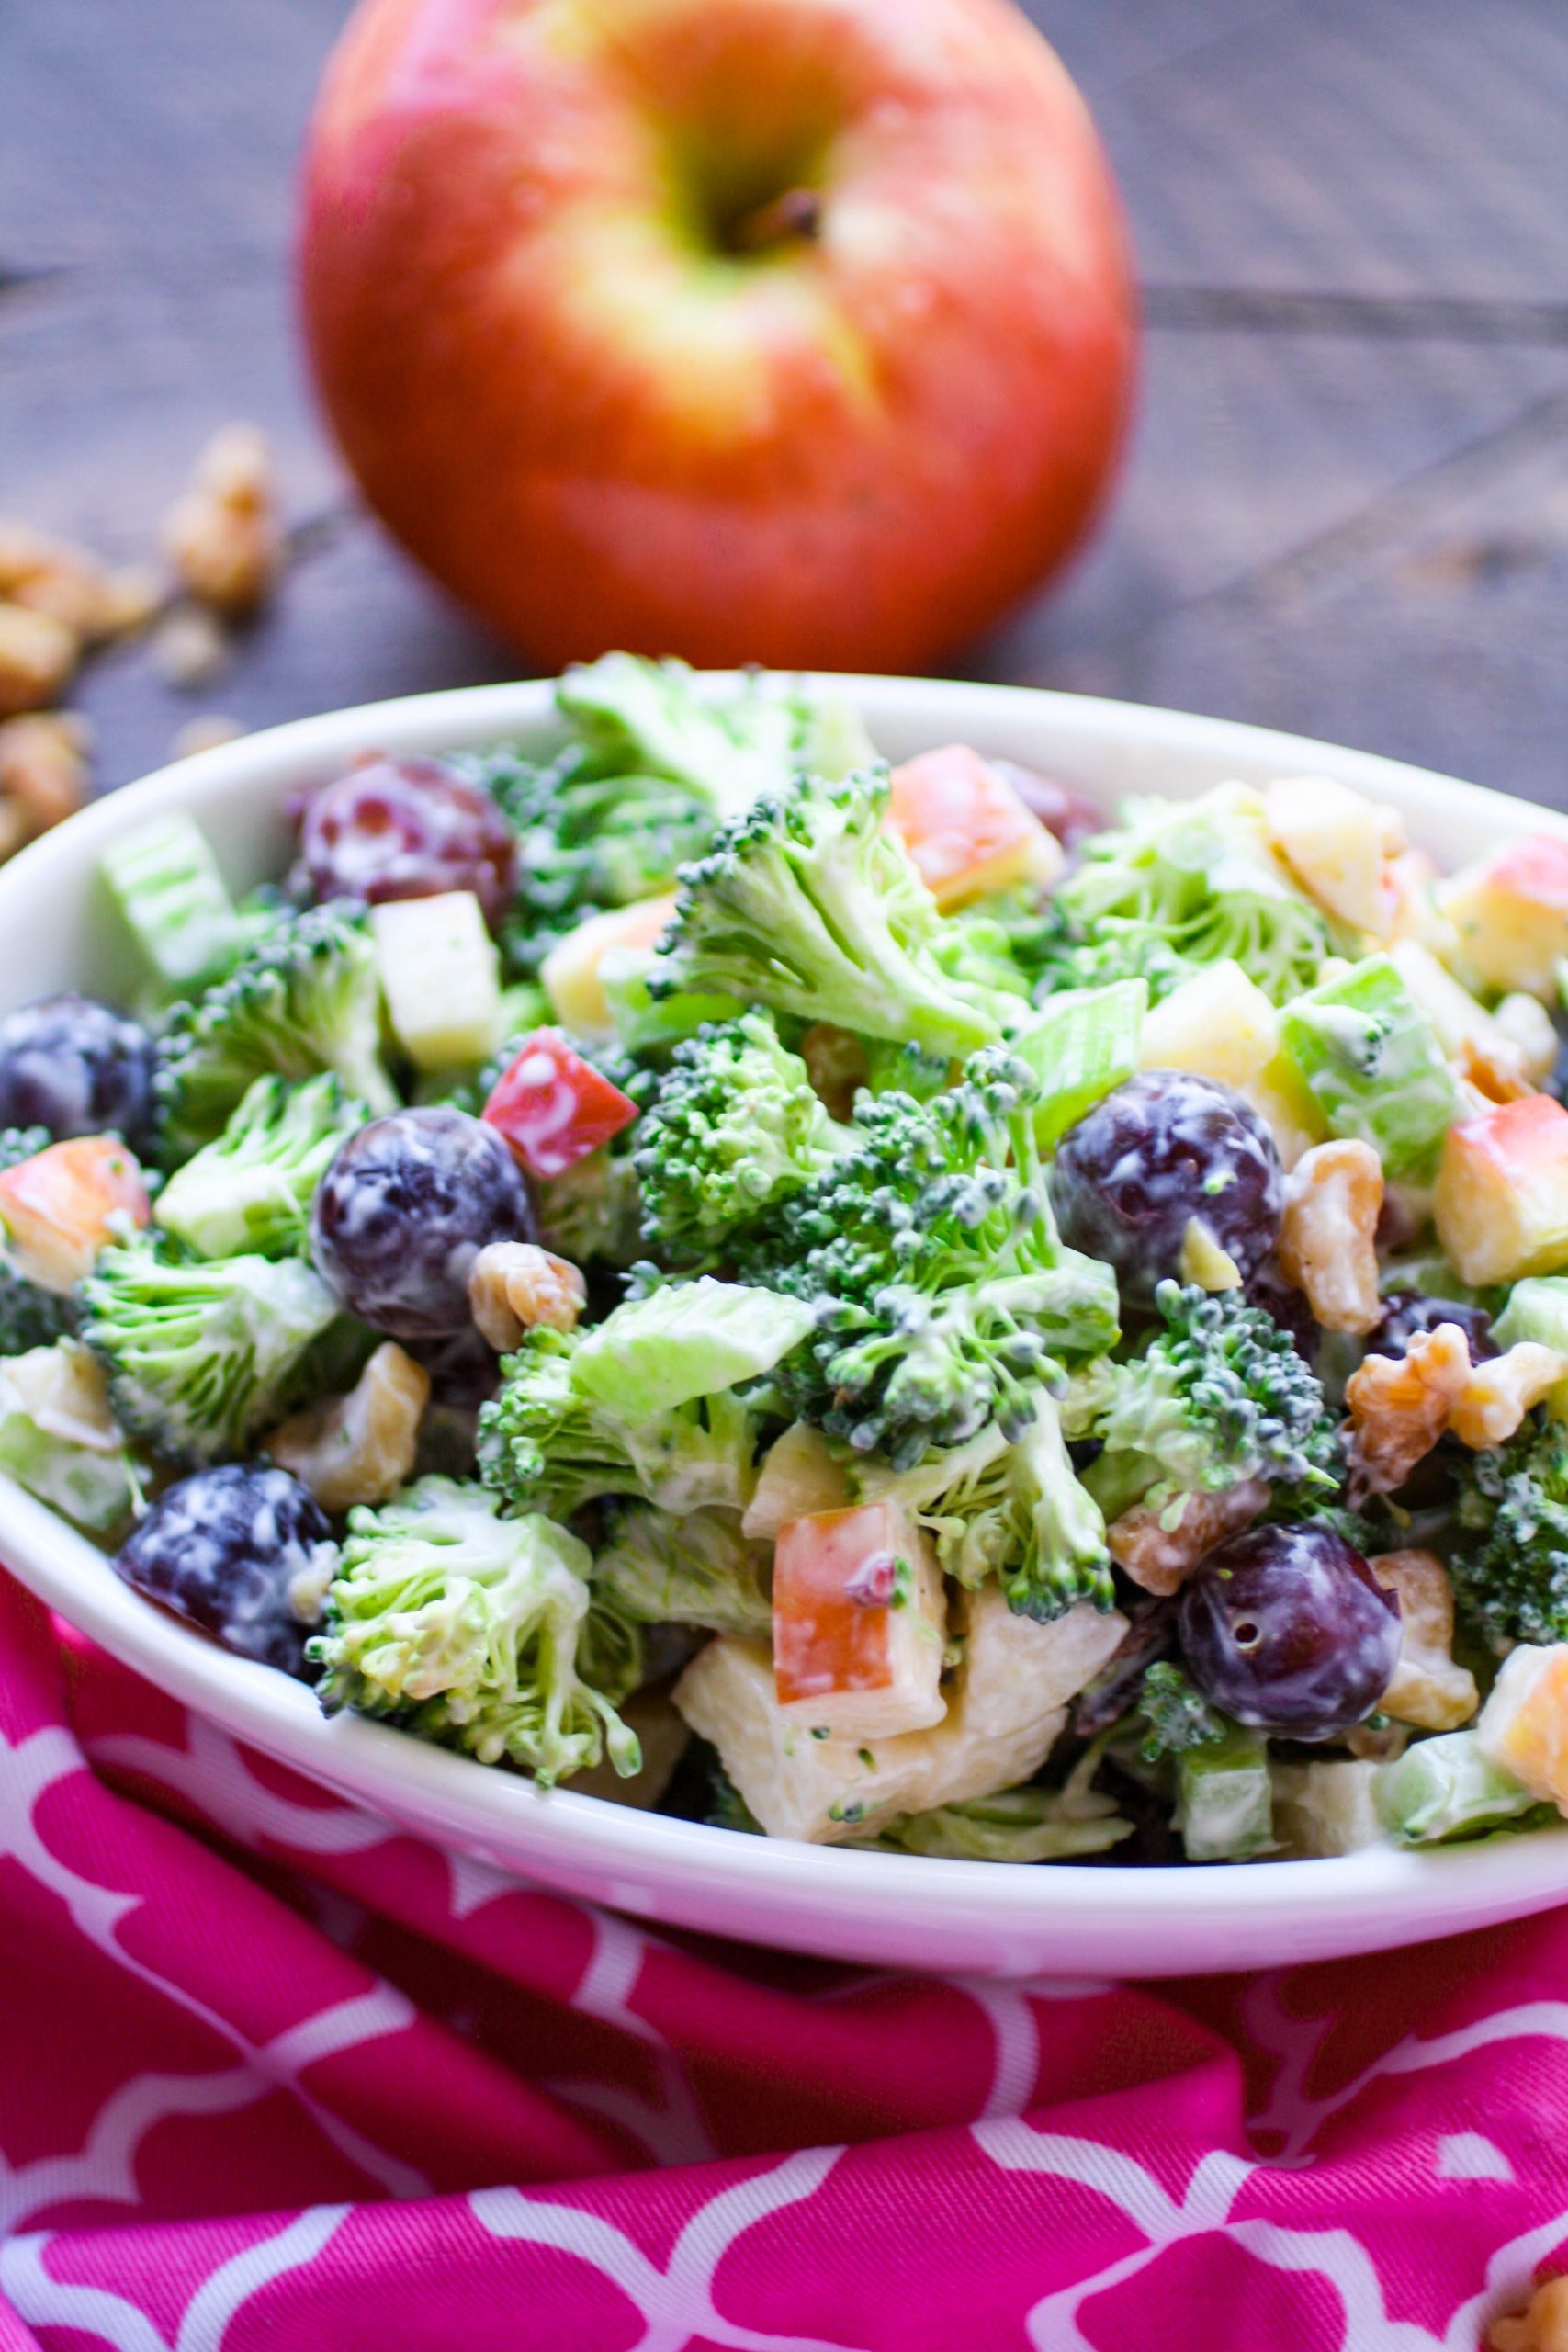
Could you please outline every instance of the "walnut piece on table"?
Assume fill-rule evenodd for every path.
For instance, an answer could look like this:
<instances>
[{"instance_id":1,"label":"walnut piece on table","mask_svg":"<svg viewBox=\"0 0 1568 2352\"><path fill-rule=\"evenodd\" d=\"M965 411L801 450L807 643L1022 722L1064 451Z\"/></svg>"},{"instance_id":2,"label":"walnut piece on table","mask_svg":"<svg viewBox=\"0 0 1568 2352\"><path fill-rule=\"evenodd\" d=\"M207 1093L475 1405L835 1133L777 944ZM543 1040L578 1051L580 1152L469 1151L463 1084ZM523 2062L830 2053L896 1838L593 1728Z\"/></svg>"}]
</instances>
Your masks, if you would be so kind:
<instances>
[{"instance_id":1,"label":"walnut piece on table","mask_svg":"<svg viewBox=\"0 0 1568 2352\"><path fill-rule=\"evenodd\" d=\"M77 668L82 642L76 633L55 616L13 601L0 601L0 718L42 709L55 703Z\"/></svg>"},{"instance_id":2,"label":"walnut piece on table","mask_svg":"<svg viewBox=\"0 0 1568 2352\"><path fill-rule=\"evenodd\" d=\"M282 572L284 544L270 453L265 438L254 425L234 423L215 435L199 457L191 485L167 514L164 527L164 549L186 594L231 621L248 617L267 599Z\"/></svg>"},{"instance_id":3,"label":"walnut piece on table","mask_svg":"<svg viewBox=\"0 0 1568 2352\"><path fill-rule=\"evenodd\" d=\"M76 811L86 797L91 731L87 722L73 713L32 713L0 721L0 854L7 854Z\"/></svg>"},{"instance_id":4,"label":"walnut piece on table","mask_svg":"<svg viewBox=\"0 0 1568 2352\"><path fill-rule=\"evenodd\" d=\"M1487 2352L1568 2352L1568 2277L1558 2277L1536 2288L1525 2311L1492 2321L1486 2337Z\"/></svg>"}]
</instances>

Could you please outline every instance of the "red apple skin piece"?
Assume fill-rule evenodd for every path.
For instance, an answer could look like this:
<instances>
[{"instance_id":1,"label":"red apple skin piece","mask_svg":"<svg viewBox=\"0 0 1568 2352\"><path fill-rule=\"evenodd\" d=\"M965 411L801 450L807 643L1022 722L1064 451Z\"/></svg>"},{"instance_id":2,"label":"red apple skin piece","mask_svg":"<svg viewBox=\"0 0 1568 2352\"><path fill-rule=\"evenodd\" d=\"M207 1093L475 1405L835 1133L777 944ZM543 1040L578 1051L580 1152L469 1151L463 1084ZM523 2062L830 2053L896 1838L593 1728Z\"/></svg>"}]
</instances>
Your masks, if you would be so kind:
<instances>
[{"instance_id":1,"label":"red apple skin piece","mask_svg":"<svg viewBox=\"0 0 1568 2352\"><path fill-rule=\"evenodd\" d=\"M1450 1129L1433 1193L1433 1219L1446 1256L1464 1281L1481 1287L1568 1268L1568 1110L1549 1095L1536 1094L1497 1104Z\"/></svg>"},{"instance_id":2,"label":"red apple skin piece","mask_svg":"<svg viewBox=\"0 0 1568 2352\"><path fill-rule=\"evenodd\" d=\"M707 663L911 668L976 632L1059 564L1083 536L1105 492L1123 436L1134 365L1134 296L1119 203L1089 112L1054 53L1007 0L362 0L333 58L314 116L305 177L299 276L310 353L326 412L371 504L439 581L547 664L623 647ZM749 254L723 252L716 226L805 185L816 191L817 229Z\"/></svg>"},{"instance_id":3,"label":"red apple skin piece","mask_svg":"<svg viewBox=\"0 0 1568 2352\"><path fill-rule=\"evenodd\" d=\"M501 1134L527 1174L539 1178L555 1177L621 1132L638 1114L627 1096L572 1050L558 1032L542 1028L527 1037L487 1099L480 1117Z\"/></svg>"},{"instance_id":4,"label":"red apple skin piece","mask_svg":"<svg viewBox=\"0 0 1568 2352\"><path fill-rule=\"evenodd\" d=\"M891 1500L883 1500L806 1515L784 1523L775 1538L773 1631L775 1690L779 1705L840 1736L878 1736L926 1726L941 1719L942 1587L927 1538Z\"/></svg>"},{"instance_id":5,"label":"red apple skin piece","mask_svg":"<svg viewBox=\"0 0 1568 2352\"><path fill-rule=\"evenodd\" d=\"M20 1271L43 1287L62 1295L91 1272L99 1251L115 1237L111 1219L126 1218L137 1228L147 1227L151 1205L139 1165L130 1151L114 1136L84 1136L55 1143L0 1173L0 1218Z\"/></svg>"}]
</instances>

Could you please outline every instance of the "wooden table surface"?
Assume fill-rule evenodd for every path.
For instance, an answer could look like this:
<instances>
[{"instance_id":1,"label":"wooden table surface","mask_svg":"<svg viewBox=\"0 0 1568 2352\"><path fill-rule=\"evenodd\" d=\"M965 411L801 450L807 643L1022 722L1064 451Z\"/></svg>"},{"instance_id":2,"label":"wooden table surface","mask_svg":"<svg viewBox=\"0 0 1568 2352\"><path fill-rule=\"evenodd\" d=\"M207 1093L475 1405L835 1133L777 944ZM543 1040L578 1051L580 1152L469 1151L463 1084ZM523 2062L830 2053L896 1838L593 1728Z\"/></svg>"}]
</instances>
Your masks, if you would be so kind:
<instances>
[{"instance_id":1,"label":"wooden table surface","mask_svg":"<svg viewBox=\"0 0 1568 2352\"><path fill-rule=\"evenodd\" d=\"M1118 167L1134 230L1148 327L1140 422L1122 489L1096 545L1055 591L944 665L952 673L1048 684L1259 719L1394 753L1568 806L1568 15L1566 0L1033 0L1030 10L1082 82ZM96 724L101 781L112 785L158 763L194 713L217 710L250 727L375 695L515 674L518 662L423 582L355 506L312 415L291 330L287 263L293 165L318 69L346 9L341 0L0 0L0 508L138 557L206 435L235 416L255 419L275 440L299 552L284 595L220 677L192 698L160 680L143 646L125 645L92 667L74 697Z\"/></svg>"}]
</instances>

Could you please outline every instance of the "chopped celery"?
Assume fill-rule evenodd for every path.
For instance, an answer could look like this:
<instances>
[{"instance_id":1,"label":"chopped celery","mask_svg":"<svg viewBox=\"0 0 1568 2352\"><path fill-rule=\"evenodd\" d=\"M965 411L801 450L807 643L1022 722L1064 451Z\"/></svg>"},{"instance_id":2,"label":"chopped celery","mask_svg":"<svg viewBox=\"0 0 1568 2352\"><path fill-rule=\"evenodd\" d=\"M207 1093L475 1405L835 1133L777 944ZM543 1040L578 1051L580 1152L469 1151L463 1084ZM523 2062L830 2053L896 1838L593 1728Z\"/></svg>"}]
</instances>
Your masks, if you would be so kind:
<instances>
[{"instance_id":1,"label":"chopped celery","mask_svg":"<svg viewBox=\"0 0 1568 2352\"><path fill-rule=\"evenodd\" d=\"M572 1379L580 1394L629 1418L648 1418L768 1372L811 1331L816 1318L811 1305L761 1288L728 1283L705 1276L694 1283L664 1285L641 1299L626 1303L582 1337L575 1355Z\"/></svg>"},{"instance_id":2,"label":"chopped celery","mask_svg":"<svg viewBox=\"0 0 1568 2352\"><path fill-rule=\"evenodd\" d=\"M1459 1080L1444 1057L1434 1026L1391 957L1382 955L1366 958L1340 976L1288 1003L1280 1020L1283 1050L1314 1097L1333 1134L1363 1140L1376 1150L1389 1177L1424 1182L1434 1174L1446 1134L1468 1108Z\"/></svg>"},{"instance_id":3,"label":"chopped celery","mask_svg":"<svg viewBox=\"0 0 1568 2352\"><path fill-rule=\"evenodd\" d=\"M1096 1102L1132 1075L1138 1066L1140 1037L1149 993L1146 979L1131 978L1099 989L1066 991L1052 998L1032 1022L1011 1039L1010 1047L1042 1080L1043 1101L1035 1115L1036 1135L1043 1149L1050 1149Z\"/></svg>"},{"instance_id":4,"label":"chopped celery","mask_svg":"<svg viewBox=\"0 0 1568 2352\"><path fill-rule=\"evenodd\" d=\"M1176 1758L1177 1798L1174 1819L1190 1862L1247 1860L1269 1849L1273 1845L1272 1794L1266 1743L1259 1733L1235 1724L1228 1724L1224 1738L1189 1748Z\"/></svg>"},{"instance_id":5,"label":"chopped celery","mask_svg":"<svg viewBox=\"0 0 1568 2352\"><path fill-rule=\"evenodd\" d=\"M207 842L188 814L178 812L150 820L107 847L99 861L103 879L144 956L167 988L179 990L216 975L243 948L252 926L237 912Z\"/></svg>"},{"instance_id":6,"label":"chopped celery","mask_svg":"<svg viewBox=\"0 0 1568 2352\"><path fill-rule=\"evenodd\" d=\"M1568 1357L1568 1276L1524 1278L1514 1285L1505 1310L1494 1324L1494 1335L1499 1347L1506 1350L1523 1340L1546 1344ZM1549 1414L1555 1419L1568 1422L1568 1379L1552 1386L1542 1400Z\"/></svg>"},{"instance_id":7,"label":"chopped celery","mask_svg":"<svg viewBox=\"0 0 1568 2352\"><path fill-rule=\"evenodd\" d=\"M1484 1833L1537 1809L1540 1801L1511 1774L1483 1757L1474 1730L1461 1730L1419 1741L1381 1770L1374 1792L1379 1815L1390 1834L1407 1844L1426 1844Z\"/></svg>"}]
</instances>

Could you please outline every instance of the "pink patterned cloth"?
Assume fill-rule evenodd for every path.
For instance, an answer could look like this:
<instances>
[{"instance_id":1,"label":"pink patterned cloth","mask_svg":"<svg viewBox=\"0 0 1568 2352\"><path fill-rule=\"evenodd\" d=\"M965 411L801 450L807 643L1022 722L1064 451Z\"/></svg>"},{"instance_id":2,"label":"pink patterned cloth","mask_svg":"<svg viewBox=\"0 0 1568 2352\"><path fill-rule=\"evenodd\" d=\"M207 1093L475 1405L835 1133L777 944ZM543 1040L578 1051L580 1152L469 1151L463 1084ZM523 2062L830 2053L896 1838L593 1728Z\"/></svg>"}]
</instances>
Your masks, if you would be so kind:
<instances>
[{"instance_id":1,"label":"pink patterned cloth","mask_svg":"<svg viewBox=\"0 0 1568 2352\"><path fill-rule=\"evenodd\" d=\"M1398 1957L1172 1987L895 1980L660 1936L442 1854L240 1747L58 1626L0 1576L0 2352L1453 2352L1568 2254L1568 1913Z\"/></svg>"}]
</instances>

